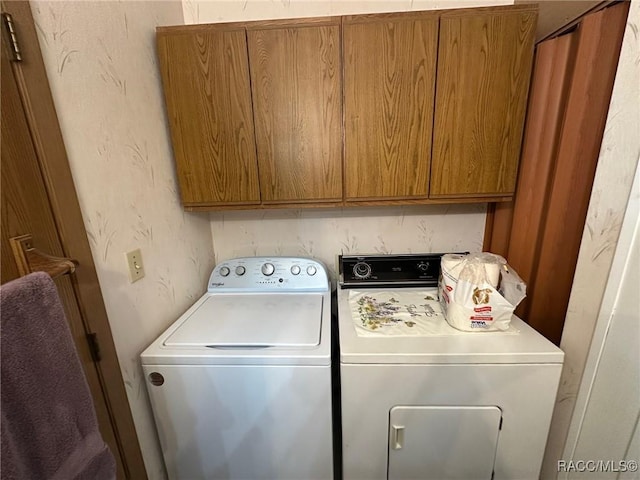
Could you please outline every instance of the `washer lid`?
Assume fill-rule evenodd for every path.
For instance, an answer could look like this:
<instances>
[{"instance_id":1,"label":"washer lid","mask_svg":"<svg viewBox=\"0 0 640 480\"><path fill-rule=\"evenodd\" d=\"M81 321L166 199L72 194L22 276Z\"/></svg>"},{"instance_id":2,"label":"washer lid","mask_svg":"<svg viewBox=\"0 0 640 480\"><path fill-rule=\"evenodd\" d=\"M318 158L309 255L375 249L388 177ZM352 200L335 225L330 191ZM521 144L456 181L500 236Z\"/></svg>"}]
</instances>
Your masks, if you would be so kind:
<instances>
[{"instance_id":1,"label":"washer lid","mask_svg":"<svg viewBox=\"0 0 640 480\"><path fill-rule=\"evenodd\" d=\"M233 294L211 295L164 341L164 346L188 347L198 346L219 347L310 347L319 345L323 304L321 295L276 293L243 295Z\"/></svg>"}]
</instances>

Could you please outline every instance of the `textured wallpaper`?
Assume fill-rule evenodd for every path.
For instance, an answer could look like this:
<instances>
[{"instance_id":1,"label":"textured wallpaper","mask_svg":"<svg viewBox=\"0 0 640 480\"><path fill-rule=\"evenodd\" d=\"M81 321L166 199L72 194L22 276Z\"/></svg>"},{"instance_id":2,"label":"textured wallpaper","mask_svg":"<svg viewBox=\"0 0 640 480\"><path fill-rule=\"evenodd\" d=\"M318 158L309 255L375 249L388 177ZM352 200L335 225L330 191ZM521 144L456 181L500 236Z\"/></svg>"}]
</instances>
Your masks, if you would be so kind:
<instances>
[{"instance_id":1,"label":"textured wallpaper","mask_svg":"<svg viewBox=\"0 0 640 480\"><path fill-rule=\"evenodd\" d=\"M148 473L151 479L165 478L164 469L139 364L139 353L203 293L213 262L212 243L208 215L204 214L186 214L180 207L155 52L155 26L182 23L182 6L178 1L144 2L82 2L34 2L32 6L44 59L105 302L124 379ZM140 247L147 277L131 285L128 280L125 252Z\"/></svg>"},{"instance_id":2,"label":"textured wallpaper","mask_svg":"<svg viewBox=\"0 0 640 480\"><path fill-rule=\"evenodd\" d=\"M469 204L465 205L439 205L396 207L249 211L234 211L210 214L216 260L223 260L238 256L273 255L297 255L313 257L322 261L331 271L335 280L337 254L363 254L418 253L464 251L480 251L482 246L487 204Z\"/></svg>"},{"instance_id":3,"label":"textured wallpaper","mask_svg":"<svg viewBox=\"0 0 640 480\"><path fill-rule=\"evenodd\" d=\"M210 23L226 21L240 21L285 18L293 18L371 13L394 12L474 7L513 4L514 0L360 0L201 0L183 0L184 15L185 23Z\"/></svg>"}]
</instances>

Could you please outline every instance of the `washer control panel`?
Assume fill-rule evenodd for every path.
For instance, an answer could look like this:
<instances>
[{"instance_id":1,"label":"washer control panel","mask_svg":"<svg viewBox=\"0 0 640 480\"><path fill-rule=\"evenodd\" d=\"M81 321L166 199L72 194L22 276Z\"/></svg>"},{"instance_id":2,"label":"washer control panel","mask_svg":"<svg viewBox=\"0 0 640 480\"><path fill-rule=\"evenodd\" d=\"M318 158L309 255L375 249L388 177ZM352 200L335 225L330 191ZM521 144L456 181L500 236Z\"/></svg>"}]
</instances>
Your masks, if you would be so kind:
<instances>
[{"instance_id":1,"label":"washer control panel","mask_svg":"<svg viewBox=\"0 0 640 480\"><path fill-rule=\"evenodd\" d=\"M330 287L326 269L323 264L313 259L301 257L242 257L222 262L216 266L210 276L208 286L208 292L212 293L216 292L271 291L328 291Z\"/></svg>"}]
</instances>

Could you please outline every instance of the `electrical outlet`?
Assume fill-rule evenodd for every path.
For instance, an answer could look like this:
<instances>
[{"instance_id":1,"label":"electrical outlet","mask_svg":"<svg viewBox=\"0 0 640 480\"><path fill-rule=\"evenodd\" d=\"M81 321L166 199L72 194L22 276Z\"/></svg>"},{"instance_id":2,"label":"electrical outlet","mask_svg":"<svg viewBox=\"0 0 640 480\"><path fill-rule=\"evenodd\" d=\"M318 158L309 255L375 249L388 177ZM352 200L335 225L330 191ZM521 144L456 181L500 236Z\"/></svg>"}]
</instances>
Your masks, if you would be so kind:
<instances>
[{"instance_id":1,"label":"electrical outlet","mask_svg":"<svg viewBox=\"0 0 640 480\"><path fill-rule=\"evenodd\" d=\"M145 276L144 266L140 249L137 249L126 253L126 255L128 266L130 283L136 282Z\"/></svg>"}]
</instances>

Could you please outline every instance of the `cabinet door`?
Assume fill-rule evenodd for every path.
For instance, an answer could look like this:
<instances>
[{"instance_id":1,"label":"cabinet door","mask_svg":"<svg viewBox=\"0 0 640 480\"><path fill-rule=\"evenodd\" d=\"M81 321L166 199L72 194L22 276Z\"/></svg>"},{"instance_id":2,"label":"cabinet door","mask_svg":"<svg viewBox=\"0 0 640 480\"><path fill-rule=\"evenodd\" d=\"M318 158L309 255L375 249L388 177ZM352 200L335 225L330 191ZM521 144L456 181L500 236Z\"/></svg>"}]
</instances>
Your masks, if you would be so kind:
<instances>
[{"instance_id":1,"label":"cabinet door","mask_svg":"<svg viewBox=\"0 0 640 480\"><path fill-rule=\"evenodd\" d=\"M514 193L532 61L537 12L529 7L509 7L484 13L449 13L441 15L432 168L430 197L503 196Z\"/></svg>"},{"instance_id":2,"label":"cabinet door","mask_svg":"<svg viewBox=\"0 0 640 480\"><path fill-rule=\"evenodd\" d=\"M343 26L344 45L345 163L346 200L427 198L429 182L438 23L437 13L346 17Z\"/></svg>"},{"instance_id":3,"label":"cabinet door","mask_svg":"<svg viewBox=\"0 0 640 480\"><path fill-rule=\"evenodd\" d=\"M248 204L260 202L251 98L246 36L244 29L224 30L211 27L178 27L175 31L159 29L157 41L160 64L178 177L183 204L187 206L201 206L221 204Z\"/></svg>"},{"instance_id":4,"label":"cabinet door","mask_svg":"<svg viewBox=\"0 0 640 480\"><path fill-rule=\"evenodd\" d=\"M494 466L501 416L501 410L494 406L399 406L391 409L389 420L388 480L406 479L443 480L491 479Z\"/></svg>"},{"instance_id":5,"label":"cabinet door","mask_svg":"<svg viewBox=\"0 0 640 480\"><path fill-rule=\"evenodd\" d=\"M340 20L330 20L321 25L296 25L292 27L248 30L248 39L261 194L263 202L342 201L342 102L340 60Z\"/></svg>"}]
</instances>

